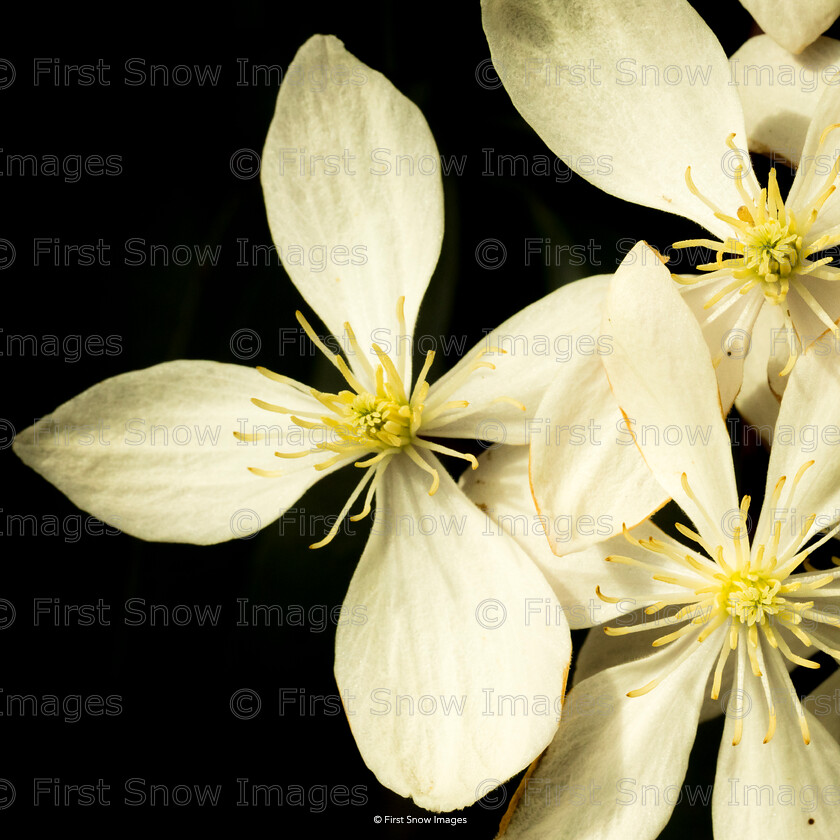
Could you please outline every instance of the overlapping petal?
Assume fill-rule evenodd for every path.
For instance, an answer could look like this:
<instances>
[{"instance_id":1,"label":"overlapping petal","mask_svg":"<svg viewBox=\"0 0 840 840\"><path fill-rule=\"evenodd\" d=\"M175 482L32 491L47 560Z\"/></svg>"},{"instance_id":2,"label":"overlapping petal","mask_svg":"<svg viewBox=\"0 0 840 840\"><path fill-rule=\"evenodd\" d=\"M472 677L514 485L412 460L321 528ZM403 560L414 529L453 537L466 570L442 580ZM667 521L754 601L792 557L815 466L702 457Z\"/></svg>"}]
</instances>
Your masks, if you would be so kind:
<instances>
[{"instance_id":1,"label":"overlapping petal","mask_svg":"<svg viewBox=\"0 0 840 840\"><path fill-rule=\"evenodd\" d=\"M731 295L710 306L706 305L720 290L733 281L732 274L723 277L700 281L694 284L681 287L682 299L688 304L701 326L703 335L712 357L719 389L722 406L731 407L742 386L745 358L751 347L750 337L757 318L764 307L765 297L761 290L757 288L744 295L737 294Z\"/></svg>"},{"instance_id":2,"label":"overlapping petal","mask_svg":"<svg viewBox=\"0 0 840 840\"><path fill-rule=\"evenodd\" d=\"M798 169L786 201L786 206L795 213L798 219L805 219L810 205L829 185L827 178L840 153L840 128L825 132L840 121L840 88L836 85L828 85L821 94L806 134ZM810 242L840 225L840 202L835 190L823 204L807 235Z\"/></svg>"},{"instance_id":3,"label":"overlapping petal","mask_svg":"<svg viewBox=\"0 0 840 840\"><path fill-rule=\"evenodd\" d=\"M765 490L765 500L758 526L759 533L767 533L771 522L783 521L778 551L780 556L800 541L800 529L812 513L817 517L807 533L813 534L834 524L840 519L840 460L837 456L837 447L840 443L840 390L838 386L838 359L833 337L827 336L799 359L789 377L780 409L772 446ZM775 507L769 503L780 476L786 476L787 486ZM813 464L805 472L791 498L791 487L797 474L805 464L813 460Z\"/></svg>"},{"instance_id":4,"label":"overlapping petal","mask_svg":"<svg viewBox=\"0 0 840 840\"><path fill-rule=\"evenodd\" d=\"M460 484L468 496L493 522L492 530L510 534L525 550L552 586L572 629L584 628L629 615L640 606L645 606L678 591L673 585L648 578L637 569L619 563L605 562L605 558L612 555L624 555L667 568L667 561L620 536L604 540L604 535L611 532L611 523L597 515L573 522L570 517L561 515L553 518L536 514L528 480L528 451L526 447L499 447L481 455L479 470L464 472ZM636 540L656 539L680 550L684 548L647 519L629 533ZM594 543L584 550L555 556L552 549L569 541L575 527L578 532L575 537ZM597 586L608 596L621 596L615 603L603 600L596 595Z\"/></svg>"},{"instance_id":5,"label":"overlapping petal","mask_svg":"<svg viewBox=\"0 0 840 840\"><path fill-rule=\"evenodd\" d=\"M692 519L698 529L713 545L722 544L721 530L728 514L739 507L730 450L730 440L724 423L717 382L707 346L696 318L678 293L666 269L651 271L649 266L657 257L648 249L640 249L636 262L623 264L617 272L608 297L603 331L613 336L614 352L603 359L613 390L648 466L666 491ZM682 475L687 475L692 492L685 491Z\"/></svg>"},{"instance_id":6,"label":"overlapping petal","mask_svg":"<svg viewBox=\"0 0 840 840\"><path fill-rule=\"evenodd\" d=\"M784 321L779 307L763 306L759 312L750 337L747 354L744 360L742 387L735 401L736 408L747 422L758 430L763 440L769 445L778 416L780 399L774 391L774 387L781 391L787 383L787 377L778 376L787 360L788 342L784 336ZM768 369L768 361L779 352L785 357L772 371Z\"/></svg>"},{"instance_id":7,"label":"overlapping petal","mask_svg":"<svg viewBox=\"0 0 840 840\"><path fill-rule=\"evenodd\" d=\"M424 430L436 436L482 438L498 443L525 444L535 434L541 436L546 433L547 419L538 413L539 404L548 386L571 392L603 379L601 357L611 350L609 343L599 335L599 312L611 275L597 275L565 285L522 310L491 332L444 376L432 386L427 403L427 411L432 411L439 400L437 393L470 403L452 422L444 415L432 424L424 423ZM482 350L492 351L482 359L491 362L496 369L478 369L450 396L450 383L463 377Z\"/></svg>"},{"instance_id":8,"label":"overlapping petal","mask_svg":"<svg viewBox=\"0 0 840 840\"><path fill-rule=\"evenodd\" d=\"M761 28L790 53L797 54L814 41L834 22L840 13L840 2L836 0L811 0L804 5L796 0L741 0L742 5L749 11Z\"/></svg>"},{"instance_id":9,"label":"overlapping petal","mask_svg":"<svg viewBox=\"0 0 840 840\"><path fill-rule=\"evenodd\" d=\"M632 527L646 518L667 500L667 496L640 457L607 380L604 363L615 351L613 335L607 330L602 330L601 323L607 286L601 281L589 297L581 299L574 313L580 335L592 336L605 351L585 359L574 381L558 378L549 384L532 425L530 474L532 488L539 513L550 520L566 521L570 526L554 536L560 538L551 542L552 551L560 555L582 550L595 541L621 532L623 524ZM639 245L624 261L633 264ZM653 271L666 271L655 257ZM596 517L600 526L595 530L590 523Z\"/></svg>"},{"instance_id":10,"label":"overlapping petal","mask_svg":"<svg viewBox=\"0 0 840 840\"><path fill-rule=\"evenodd\" d=\"M625 663L601 672L575 686L569 694L557 737L528 781L526 790L514 814L506 837L533 840L555 840L559 833L565 840L615 840L655 838L667 822L678 795L694 739L706 681L724 635L721 628L699 646L694 638L684 639L643 660ZM634 698L625 695L668 671L668 677L652 691ZM641 795L643 788L659 793L657 808ZM677 660L692 644L696 650L678 666Z\"/></svg>"},{"instance_id":11,"label":"overlapping petal","mask_svg":"<svg viewBox=\"0 0 840 840\"><path fill-rule=\"evenodd\" d=\"M715 233L727 228L685 188L684 174L689 164L698 176L698 185L717 206L730 207L735 197L733 184L721 171L725 137L733 132L746 143L742 110L736 87L731 85L728 61L716 37L690 5L669 0L638 0L631 5L601 0L561 3L543 0L483 0L483 22L495 67L515 106L546 143L572 169L604 191L624 199L689 217Z\"/></svg>"},{"instance_id":12,"label":"overlapping petal","mask_svg":"<svg viewBox=\"0 0 840 840\"><path fill-rule=\"evenodd\" d=\"M837 707L837 699L840 695L840 671L839 669L819 685L816 689L803 699L803 704L808 711L819 719L824 727L836 740L840 741L840 714Z\"/></svg>"},{"instance_id":13,"label":"overlapping petal","mask_svg":"<svg viewBox=\"0 0 840 840\"><path fill-rule=\"evenodd\" d=\"M794 55L767 35L759 35L747 40L730 58L733 80L737 85L743 108L750 150L789 161L793 165L798 165L811 121L816 111L820 96L840 67L840 41L821 36L798 55ZM797 4L801 17L804 7Z\"/></svg>"},{"instance_id":14,"label":"overlapping petal","mask_svg":"<svg viewBox=\"0 0 840 840\"><path fill-rule=\"evenodd\" d=\"M441 487L431 498L412 473L414 464L393 463L378 490L376 520L344 602L364 606L366 622L337 627L335 676L344 697L356 697L347 717L364 760L383 784L430 810L443 811L466 807L489 791L488 780L504 781L531 762L554 737L570 659L569 630L548 583L515 541L507 536L487 534L485 517L464 495L435 460L428 456L441 472ZM539 605L540 613L530 615L527 604ZM504 695L517 695L516 702L500 700Z\"/></svg>"}]
</instances>

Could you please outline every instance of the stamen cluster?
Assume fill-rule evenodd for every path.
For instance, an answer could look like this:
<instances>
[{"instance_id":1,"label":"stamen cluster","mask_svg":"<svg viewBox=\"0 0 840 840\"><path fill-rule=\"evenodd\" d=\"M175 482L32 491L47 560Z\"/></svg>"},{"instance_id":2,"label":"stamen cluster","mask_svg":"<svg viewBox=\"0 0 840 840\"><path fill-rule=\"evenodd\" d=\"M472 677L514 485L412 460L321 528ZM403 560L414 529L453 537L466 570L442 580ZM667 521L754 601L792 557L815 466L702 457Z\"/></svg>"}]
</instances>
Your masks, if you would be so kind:
<instances>
[{"instance_id":1,"label":"stamen cluster","mask_svg":"<svg viewBox=\"0 0 840 840\"><path fill-rule=\"evenodd\" d=\"M612 555L606 560L646 569L654 579L679 587L672 597L657 600L644 611L651 616L673 606L683 605L676 613L629 627L605 627L606 634L616 636L684 623L681 627L651 642L657 648L696 632L696 643L702 643L722 625L728 628L715 668L711 698L718 699L723 671L730 652L745 649L753 674L761 679L768 702L769 724L765 742L771 739L777 722L766 664L765 644L794 664L813 669L820 665L793 652L784 634L789 634L805 645L840 658L840 651L824 644L815 630L807 633L802 621L807 618L815 625L840 626L840 621L832 612L815 607L815 599L836 593L821 590L840 576L840 570L822 573L807 564L808 555L839 531L839 525L814 544L804 547L815 518L813 514L804 520L798 538L786 551L779 553L782 518L767 523L751 547L747 531L747 517L751 497L744 496L740 510L740 524L733 529L731 545L713 545L701 535L678 523L679 532L700 546L709 557L690 552L683 553L665 542L651 538L642 542L623 532L631 543L671 561L675 572L664 571L662 566L623 555ZM710 531L720 533L688 484L687 476L682 477L683 489L701 513ZM791 484L784 510L790 510L795 488L813 461L809 461L800 468ZM792 696L806 745L810 739L806 718L795 692ZM776 484L770 503L772 511L776 511L787 478L782 476ZM627 694L631 697L640 696L655 688L663 680L664 675ZM672 671L697 649L690 644L672 667ZM605 596L598 588L597 593L605 602L617 603L622 599ZM803 562L810 571L792 576L792 572ZM739 743L742 724L739 719L733 744Z\"/></svg>"},{"instance_id":2,"label":"stamen cluster","mask_svg":"<svg viewBox=\"0 0 840 840\"><path fill-rule=\"evenodd\" d=\"M504 352L490 346L478 352L472 362L435 389L434 400L430 402L430 387L426 379L436 354L430 350L426 355L424 364L410 393L406 390L407 369L404 360L397 356L397 363L377 344L371 345L379 363L374 367L360 345L349 323L343 325L359 370L354 372L342 356L329 350L299 311L296 317L310 339L339 371L351 389L333 393L306 388L289 378L263 368L257 368L266 377L290 387L318 401L325 411L297 411L256 398L251 402L268 411L289 415L292 423L303 429L314 430L331 438L314 444L313 448L291 452L274 452L277 458L301 458L321 452L332 453L326 460L314 464L315 470L324 470L342 462L367 470L325 539L310 546L315 549L332 541L348 511L367 485L367 491L362 511L350 519L355 522L369 514L374 493L391 459L402 453L431 477L429 495L434 495L440 484L439 472L418 450L424 450L467 460L475 470L478 465L476 458L419 436L420 430L431 434L437 426L450 422L457 413L469 407L466 400L446 400L473 373L482 368L495 369L494 365L482 357L493 352ZM248 467L255 475L271 478L282 476L283 471ZM396 306L401 335L406 335L403 297ZM233 432L242 441L255 441L259 436ZM500 397L496 400L510 402L525 411L523 404L507 397ZM354 460L368 455L366 460Z\"/></svg>"},{"instance_id":3,"label":"stamen cluster","mask_svg":"<svg viewBox=\"0 0 840 840\"><path fill-rule=\"evenodd\" d=\"M703 307L707 310L729 295L745 295L758 286L768 304L781 307L790 345L790 360L781 373L785 375L791 370L800 350L795 339L796 332L788 305L788 294L793 288L827 329L839 333L840 329L807 286L810 278L830 281L840 279L840 269L830 266L832 256L817 256L840 243L840 230L836 227L816 238L810 232L824 204L835 191L840 169L840 157L835 160L822 186L814 190L812 182L827 136L840 125L831 125L822 133L815 161L802 163L807 168L799 195L814 193L808 202L797 202L797 213L781 199L775 168L770 170L767 188L759 188L744 152L735 147L733 134L727 138L726 143L738 162L733 173L734 184L742 202L734 216L723 211L701 193L693 181L689 166L685 176L688 189L713 211L714 215L732 228L734 234L721 241L706 239L692 239L673 243L675 248L702 247L717 252L714 261L696 266L700 272L711 272L704 280L732 278L708 298ZM695 285L701 279L691 275L673 275L675 280L684 285Z\"/></svg>"}]
</instances>

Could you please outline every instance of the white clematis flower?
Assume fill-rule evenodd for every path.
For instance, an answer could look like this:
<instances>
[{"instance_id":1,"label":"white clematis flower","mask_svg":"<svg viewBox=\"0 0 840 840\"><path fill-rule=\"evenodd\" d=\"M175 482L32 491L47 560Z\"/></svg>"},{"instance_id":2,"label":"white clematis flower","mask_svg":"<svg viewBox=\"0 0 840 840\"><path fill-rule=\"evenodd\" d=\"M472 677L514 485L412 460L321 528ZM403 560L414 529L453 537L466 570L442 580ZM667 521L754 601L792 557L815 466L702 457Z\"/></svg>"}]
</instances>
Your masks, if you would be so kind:
<instances>
[{"instance_id":1,"label":"white clematis flower","mask_svg":"<svg viewBox=\"0 0 840 840\"><path fill-rule=\"evenodd\" d=\"M790 53L799 54L831 26L840 14L840 2L836 0L812 0L806 4L801 3L796 0L740 0L761 28L778 44Z\"/></svg>"},{"instance_id":2,"label":"white clematis flower","mask_svg":"<svg viewBox=\"0 0 840 840\"><path fill-rule=\"evenodd\" d=\"M715 261L699 268L711 272L704 278L682 275L686 298L702 324L706 338L737 390L741 383L743 350L758 321L760 331L753 354L763 353L743 374L747 378L736 406L765 407L768 377L780 394L780 374L787 374L796 358L827 331L840 335L840 274L823 252L840 243L840 200L836 192L838 177L840 95L835 85L827 84L811 119L799 158L800 166L787 199L783 203L773 172L765 188L757 182L745 151L747 138L739 89L721 45L696 12L683 0L644 0L629 6L610 0L561 4L540 0L484 0L483 18L492 56L514 105L544 140L574 171L581 158L610 159L611 167L579 172L591 183L620 198L682 215L710 230L720 241L694 238L676 245L716 251ZM752 121L788 118L777 82L752 93ZM594 67L591 75L569 82L568 67ZM668 20L668 38L651 22ZM760 423L768 418L748 412L749 419ZM792 132L784 135L792 144L798 143Z\"/></svg>"},{"instance_id":3,"label":"white clematis flower","mask_svg":"<svg viewBox=\"0 0 840 840\"><path fill-rule=\"evenodd\" d=\"M607 623L607 637L590 634L579 659L577 675L557 738L528 780L506 836L534 838L655 838L664 826L679 793L712 802L715 837L837 837L840 819L829 792L840 760L840 747L828 726L801 704L787 671L794 666L819 667L808 658L822 651L840 660L840 570L825 572L808 567L807 556L840 529L840 458L835 448L840 389L832 359L813 353L800 360L793 372L783 401L769 466L764 504L752 539L748 535L749 497L738 503L729 439L720 408L716 381L700 329L665 275L630 269L617 273L608 296L606 318L616 351L604 361L623 412L638 419L636 442L655 476L693 521L694 529L677 526L694 547L683 546L647 522L625 535L575 556L541 559L569 615L598 595L604 610L583 609L579 626ZM680 790L699 718L710 716L714 704L727 713L714 791ZM521 477L503 466L491 469L495 489L489 493L465 476L464 488L475 501L512 511L524 507ZM646 301L653 284L663 303L653 317ZM809 423L821 431L816 448L799 431ZM824 714L835 678L816 691ZM813 790L813 807L801 807ZM829 531L812 544L818 531Z\"/></svg>"},{"instance_id":4,"label":"white clematis flower","mask_svg":"<svg viewBox=\"0 0 840 840\"><path fill-rule=\"evenodd\" d=\"M314 547L330 541L351 505L365 492L360 518L377 505L375 526L352 580L346 602L365 606L366 622L338 625L335 670L350 724L364 759L383 784L432 811L466 807L531 762L555 735L570 657L570 639L562 614L548 625L527 620L528 599L558 606L549 585L514 539L484 536L484 518L439 464L437 453L475 460L426 437L480 437L483 418L503 427L509 443L525 443L525 426L558 362L552 357L495 353L495 335L553 334L572 292L561 290L514 316L432 387L426 381L434 354L430 352L412 386L411 329L439 254L443 230L443 198L436 146L421 112L380 74L357 61L335 37L314 36L300 49L283 82L263 155L262 180L272 234L294 284L334 334L345 337L346 360L329 349L300 314L302 328L342 374L345 389L324 393L269 371L205 361L177 361L107 379L66 403L17 437L14 451L82 508L142 539L210 544L240 536L242 525L270 524L321 477L343 466L361 469L360 480L333 528ZM487 689L545 704L542 713L486 713ZM330 271L289 256L315 250L335 255ZM480 621L484 603L501 604L505 621ZM380 166L387 155L402 156L404 170ZM486 357L506 360L498 371Z\"/></svg>"}]
</instances>

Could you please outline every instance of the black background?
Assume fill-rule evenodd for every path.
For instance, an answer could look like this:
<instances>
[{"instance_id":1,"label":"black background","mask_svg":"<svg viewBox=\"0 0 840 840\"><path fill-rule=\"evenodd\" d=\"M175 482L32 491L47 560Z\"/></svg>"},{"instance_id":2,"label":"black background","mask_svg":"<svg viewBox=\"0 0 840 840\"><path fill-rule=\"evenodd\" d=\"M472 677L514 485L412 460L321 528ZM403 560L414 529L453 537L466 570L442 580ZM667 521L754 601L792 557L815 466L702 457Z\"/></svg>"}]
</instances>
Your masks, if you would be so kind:
<instances>
[{"instance_id":1,"label":"black background","mask_svg":"<svg viewBox=\"0 0 840 840\"><path fill-rule=\"evenodd\" d=\"M230 340L239 329L254 330L262 348L251 361L317 385L327 384L318 358L280 355L278 329L294 326L294 310L308 310L279 264L238 266L238 240L270 244L259 179L235 177L230 160L241 149L261 152L280 80L241 85L239 62L288 66L299 46L313 33L337 34L355 56L384 74L423 110L443 156L466 156L465 174L445 176L446 230L442 254L421 314L419 332L465 336L467 348L487 330L557 286L588 274L613 272L630 242L643 237L659 248L693 234L693 224L615 200L562 169L563 176L485 175L485 154L550 154L492 80L478 4L306 4L245 2L226 8L165 6L85 17L45 8L5 23L0 56L15 65L16 81L0 92L2 154L119 156L120 175L2 174L1 236L15 247L15 261L2 272L2 418L20 431L74 395L109 376L178 358L237 362ZM0 686L6 694L119 695L122 714L69 720L27 715L0 719L0 776L16 785L17 801L0 815L0 825L25 818L33 825L188 819L194 826L217 820L222 810L242 821L269 819L281 832L303 824L317 831L357 830L383 836L419 835L431 829L373 825L373 815L426 815L379 784L361 760L343 715L276 713L280 688L333 696L333 623L321 628L322 613L340 605L366 538L367 522L318 552L309 551L310 536L269 527L253 538L207 547L147 543L123 534L84 533L85 514L4 448L2 462L0 596L16 606L16 621L0 633ZM222 605L218 627L125 626L124 603L133 597L149 605ZM150 784L222 786L220 806L121 805L123 783L132 777ZM218 265L126 265L124 243L134 238L154 245L220 246ZM77 785L103 781L111 786L111 806L32 806L32 783L37 776ZM58 598L61 604L110 604L110 626L56 627L46 618L34 625L33 599ZM126 84L125 62L135 67L207 65L220 68L218 84ZM310 791L309 805L237 807L237 777L258 784L300 785ZM699 9L730 55L754 30L748 14L735 2ZM59 65L108 64L110 86L32 80L35 58L58 59ZM53 237L63 245L109 244L111 264L83 266L46 257L34 265L33 240ZM237 627L237 598L308 612L304 626ZM522 264L525 237L546 237L554 245L595 242L599 264L566 258ZM336 513L348 495L354 476L339 473L307 493L298 505L309 513ZM468 823L449 830L462 836L492 837L503 810L499 794L463 812ZM720 723L701 726L688 781L708 781L716 757ZM710 837L709 814L679 807L663 837ZM743 490L761 496L765 455L736 449ZM245 686L261 694L264 709L254 720L238 720L230 711L231 694ZM366 804L317 808L315 786L358 788ZM507 262L491 271L476 260L476 247L490 237L505 243ZM113 355L76 354L77 337L112 337ZM7 352L9 334L38 336L40 351ZM9 516L35 516L35 533L15 534ZM56 336L66 350L57 357L44 352L46 336ZM437 361L437 376L457 359Z\"/></svg>"}]
</instances>

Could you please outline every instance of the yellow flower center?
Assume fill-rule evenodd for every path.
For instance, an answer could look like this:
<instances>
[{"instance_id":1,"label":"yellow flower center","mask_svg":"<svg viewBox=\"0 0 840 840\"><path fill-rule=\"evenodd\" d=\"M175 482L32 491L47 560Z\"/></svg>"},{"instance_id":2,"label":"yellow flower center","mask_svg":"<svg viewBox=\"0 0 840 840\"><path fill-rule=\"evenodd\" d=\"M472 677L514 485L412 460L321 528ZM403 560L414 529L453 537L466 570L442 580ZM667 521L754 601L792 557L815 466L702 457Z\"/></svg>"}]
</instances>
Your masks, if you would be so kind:
<instances>
[{"instance_id":1,"label":"yellow flower center","mask_svg":"<svg viewBox=\"0 0 840 840\"><path fill-rule=\"evenodd\" d=\"M728 625L728 633L723 641L714 674L711 698L718 699L723 670L730 653L744 644L753 674L761 678L768 701L769 723L765 744L775 733L776 718L761 639L794 664L813 669L820 665L793 653L784 635L788 633L804 644L840 658L840 651L825 646L802 628L803 619L838 627L840 622L835 615L814 609L813 593L832 582L840 572L822 574L813 569L806 579L788 579L794 569L807 560L809 554L837 533L839 526L808 548L802 548L816 515L806 517L798 537L784 553L779 553L782 523L781 518L766 526L764 535L750 547L747 531L747 513L751 497L744 496L739 513L739 523L733 530L731 546L712 545L697 533L678 523L679 532L699 545L711 559L680 551L658 539L636 540L625 530L625 537L633 544L671 560L673 572L651 563L621 555L611 555L606 561L639 567L650 573L655 579L682 588L671 597L659 600L644 610L650 616L674 606L684 605L671 615L626 627L604 627L607 635L616 636L684 623L680 628L654 640L651 645L659 647L696 632L696 642L702 643L722 625ZM793 480L783 510L792 510L793 492L813 460L802 465ZM684 474L681 480L685 491L710 526L715 524L693 493ZM806 718L797 697L793 696L805 744L810 740ZM769 508L775 512L787 479L783 476L776 484ZM627 694L631 697L640 696L655 688L666 674ZM696 648L688 645L669 670L674 671ZM608 603L618 603L623 599L606 596L596 587L597 596ZM740 741L743 723L738 718L733 745ZM690 571L691 575L682 574L679 569Z\"/></svg>"},{"instance_id":2,"label":"yellow flower center","mask_svg":"<svg viewBox=\"0 0 840 840\"><path fill-rule=\"evenodd\" d=\"M739 217L751 225L744 235L742 269L733 271L734 278L747 280L746 286L759 282L767 300L775 306L783 303L787 295L789 284L788 277L800 261L803 239L796 231L796 221L792 218L785 223L778 218L772 218L760 224L754 224L748 209L742 206L739 210ZM775 170L773 170L771 184L775 185Z\"/></svg>"},{"instance_id":3,"label":"yellow flower center","mask_svg":"<svg viewBox=\"0 0 840 840\"><path fill-rule=\"evenodd\" d=\"M306 388L289 378L263 368L257 368L263 375L316 399L323 407L323 411L296 411L255 398L251 402L265 410L290 416L291 422L303 429L316 430L331 439L316 443L313 448L291 452L274 452L279 459L300 458L323 451L330 454L326 460L314 464L315 470L324 470L340 462L351 463L367 470L325 538L310 547L318 548L332 541L349 509L367 485L362 512L349 518L356 522L369 514L375 491L391 459L402 453L432 477L428 495L434 495L440 484L439 472L420 453L419 449L468 460L474 470L479 466L476 458L418 436L422 426L428 433L452 419L452 415L467 408L469 403L463 400L445 401L473 372L482 368L496 369L494 365L482 357L500 350L490 346L477 353L473 362L437 390L433 408L427 405L430 388L426 378L435 356L434 351L429 351L413 389L408 393L404 383L406 376L404 359L398 356L396 364L378 344L371 345L379 363L374 367L360 346L349 323L343 325L358 369L355 373L343 358L326 347L300 312L296 317L309 338L340 372L351 389L333 393ZM283 471L248 467L251 472L261 477L274 478L283 475ZM405 336L404 298L400 298L397 307L400 336ZM237 439L250 442L261 439L264 435L233 432ZM508 401L524 411L526 406L508 397L499 397L499 401Z\"/></svg>"},{"instance_id":4,"label":"yellow flower center","mask_svg":"<svg viewBox=\"0 0 840 840\"><path fill-rule=\"evenodd\" d=\"M755 624L765 624L765 616L775 616L785 609L786 600L778 595L781 585L777 579L768 578L763 574L744 571L733 574L721 592L725 600L727 612L743 624L749 627Z\"/></svg>"},{"instance_id":5,"label":"yellow flower center","mask_svg":"<svg viewBox=\"0 0 840 840\"><path fill-rule=\"evenodd\" d=\"M673 248L703 247L717 252L715 261L697 266L698 271L712 272L709 278L732 278L705 302L704 308L708 309L733 293L744 295L756 287L760 288L768 304L782 306L791 351L788 364L781 374L789 373L799 352L789 311L785 304L790 289L794 288L828 330L838 332L837 326L802 280L811 277L827 280L840 279L840 270L827 265L833 261L831 256L816 259L812 257L840 243L837 227L816 239L808 235L823 205L836 189L835 181L840 173L840 157L835 160L822 187L815 192L809 203L799 208L800 220L781 198L775 168L771 169L767 187L760 190L754 177L744 179L750 165L744 153L736 147L731 133L726 142L737 161L733 177L741 202L735 217L725 213L699 191L693 180L689 166L685 176L688 189L711 209L716 217L730 226L734 234L722 240L694 239L675 242ZM811 183L828 134L840 125L828 126L822 134L814 161L802 161L807 169L800 194L812 191ZM693 285L702 278L690 275L671 275L682 285Z\"/></svg>"},{"instance_id":6,"label":"yellow flower center","mask_svg":"<svg viewBox=\"0 0 840 840\"><path fill-rule=\"evenodd\" d=\"M411 411L410 406L376 395L364 392L360 395L354 395L349 392L342 392L342 396L346 395L349 406L350 423L358 430L363 439L372 446L385 441L381 434L387 421L390 427L386 431L392 438L396 436L398 441L410 440L410 425L408 421Z\"/></svg>"}]
</instances>

